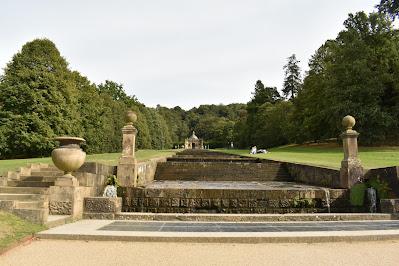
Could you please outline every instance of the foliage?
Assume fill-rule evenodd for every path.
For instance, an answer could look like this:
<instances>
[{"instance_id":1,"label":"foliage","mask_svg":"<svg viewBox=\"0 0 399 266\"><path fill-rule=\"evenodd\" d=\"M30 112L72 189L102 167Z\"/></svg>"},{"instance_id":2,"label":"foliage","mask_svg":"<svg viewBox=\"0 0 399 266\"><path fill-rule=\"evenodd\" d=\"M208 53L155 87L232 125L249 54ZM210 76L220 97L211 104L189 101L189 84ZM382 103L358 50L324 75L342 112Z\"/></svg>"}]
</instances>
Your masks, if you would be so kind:
<instances>
[{"instance_id":1,"label":"foliage","mask_svg":"<svg viewBox=\"0 0 399 266\"><path fill-rule=\"evenodd\" d=\"M380 4L376 6L378 7L379 12L386 14L388 14L392 19L393 21L399 14L399 1L397 0L381 0Z\"/></svg>"},{"instance_id":2,"label":"foliage","mask_svg":"<svg viewBox=\"0 0 399 266\"><path fill-rule=\"evenodd\" d=\"M132 109L137 112L139 120L135 125L138 129L137 148L168 148L172 146L165 118L155 110L144 106L135 97L126 94L122 84L107 80L103 83L98 85L92 83L78 72L69 70L67 61L61 56L54 43L47 39L37 39L25 44L6 66L4 74L0 79L0 158L20 158L48 156L56 143L52 140L55 136L66 135L79 136L85 138L87 142L83 148L89 153L119 152L121 148L121 129L125 124L125 114L128 109Z\"/></svg>"},{"instance_id":3,"label":"foliage","mask_svg":"<svg viewBox=\"0 0 399 266\"><path fill-rule=\"evenodd\" d=\"M284 67L285 73L285 77L282 91L285 97L289 99L291 99L295 98L301 88L302 83L300 69L299 65L298 65L300 61L297 60L295 54L294 54L288 58L288 62L287 63Z\"/></svg>"},{"instance_id":4,"label":"foliage","mask_svg":"<svg viewBox=\"0 0 399 266\"><path fill-rule=\"evenodd\" d=\"M371 187L375 189L377 193L377 197L380 199L384 199L389 198L389 193L391 192L391 188L389 186L388 182L381 180L381 178L377 176L377 177L370 178L366 183L367 187Z\"/></svg>"},{"instance_id":5,"label":"foliage","mask_svg":"<svg viewBox=\"0 0 399 266\"><path fill-rule=\"evenodd\" d=\"M116 187L116 189L119 185L117 177L114 175L109 175L107 178L106 185L110 185Z\"/></svg>"},{"instance_id":6,"label":"foliage","mask_svg":"<svg viewBox=\"0 0 399 266\"><path fill-rule=\"evenodd\" d=\"M352 206L362 206L364 205L364 201L367 188L367 187L365 183L358 183L353 186L350 191L350 202Z\"/></svg>"},{"instance_id":7,"label":"foliage","mask_svg":"<svg viewBox=\"0 0 399 266\"><path fill-rule=\"evenodd\" d=\"M357 120L356 128L361 133L360 142L365 145L387 143L395 143L397 139L399 126L398 122L399 108L399 51L398 33L393 29L390 21L383 15L376 13L367 14L360 12L354 15L352 13L344 23L346 29L340 32L336 39L327 41L316 53L309 62L310 69L304 81L303 88L294 102L295 109L293 122L298 131L295 137L296 142L312 140L319 140L337 137L342 129L340 124L341 118L348 114L353 115Z\"/></svg>"}]
</instances>

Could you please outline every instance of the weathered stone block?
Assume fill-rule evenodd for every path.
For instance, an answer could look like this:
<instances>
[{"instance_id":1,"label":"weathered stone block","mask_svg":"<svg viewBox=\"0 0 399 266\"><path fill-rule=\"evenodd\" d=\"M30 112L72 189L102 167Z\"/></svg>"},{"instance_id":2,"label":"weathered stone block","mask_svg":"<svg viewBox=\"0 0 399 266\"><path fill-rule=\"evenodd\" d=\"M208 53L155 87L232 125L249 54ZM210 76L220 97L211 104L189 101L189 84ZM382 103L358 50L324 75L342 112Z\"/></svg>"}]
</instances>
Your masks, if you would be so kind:
<instances>
[{"instance_id":1,"label":"weathered stone block","mask_svg":"<svg viewBox=\"0 0 399 266\"><path fill-rule=\"evenodd\" d=\"M84 199L84 212L89 213L112 213L121 212L122 200L120 197L115 198L101 197L89 197Z\"/></svg>"},{"instance_id":2,"label":"weathered stone block","mask_svg":"<svg viewBox=\"0 0 399 266\"><path fill-rule=\"evenodd\" d=\"M180 205L183 207L189 207L190 206L189 203L189 199L181 199L180 201Z\"/></svg>"},{"instance_id":3,"label":"weathered stone block","mask_svg":"<svg viewBox=\"0 0 399 266\"><path fill-rule=\"evenodd\" d=\"M210 199L202 199L201 203L201 207L204 208L209 208L211 206Z\"/></svg>"},{"instance_id":4,"label":"weathered stone block","mask_svg":"<svg viewBox=\"0 0 399 266\"><path fill-rule=\"evenodd\" d=\"M244 199L239 199L238 202L238 207L241 208L247 208L248 206L248 200Z\"/></svg>"},{"instance_id":5,"label":"weathered stone block","mask_svg":"<svg viewBox=\"0 0 399 266\"><path fill-rule=\"evenodd\" d=\"M237 208L238 206L238 200L236 199L230 199L230 207L233 208Z\"/></svg>"},{"instance_id":6,"label":"weathered stone block","mask_svg":"<svg viewBox=\"0 0 399 266\"><path fill-rule=\"evenodd\" d=\"M172 198L171 201L171 206L174 207L179 207L180 206L179 202L180 204L180 199L178 198Z\"/></svg>"},{"instance_id":7,"label":"weathered stone block","mask_svg":"<svg viewBox=\"0 0 399 266\"><path fill-rule=\"evenodd\" d=\"M268 207L275 208L279 208L280 205L279 200L274 199L270 199L268 202L269 207L268 205Z\"/></svg>"},{"instance_id":8,"label":"weathered stone block","mask_svg":"<svg viewBox=\"0 0 399 266\"><path fill-rule=\"evenodd\" d=\"M169 207L171 206L171 202L170 199L165 198L161 198L160 201L160 206L165 207Z\"/></svg>"},{"instance_id":9,"label":"weathered stone block","mask_svg":"<svg viewBox=\"0 0 399 266\"><path fill-rule=\"evenodd\" d=\"M190 199L190 203L189 204L191 205L188 205L192 208L200 208L201 206L201 199L197 199L199 198L195 199Z\"/></svg>"},{"instance_id":10,"label":"weathered stone block","mask_svg":"<svg viewBox=\"0 0 399 266\"><path fill-rule=\"evenodd\" d=\"M381 212L386 213L399 213L399 199L382 199L381 201L380 199Z\"/></svg>"},{"instance_id":11,"label":"weathered stone block","mask_svg":"<svg viewBox=\"0 0 399 266\"><path fill-rule=\"evenodd\" d=\"M157 198L150 198L149 200L148 198L148 203L149 207L159 207L160 203L160 200Z\"/></svg>"},{"instance_id":12,"label":"weathered stone block","mask_svg":"<svg viewBox=\"0 0 399 266\"><path fill-rule=\"evenodd\" d=\"M223 205L221 203L221 199L212 199L212 203L211 203L213 207L219 208Z\"/></svg>"},{"instance_id":13,"label":"weathered stone block","mask_svg":"<svg viewBox=\"0 0 399 266\"><path fill-rule=\"evenodd\" d=\"M72 202L70 201L50 201L49 204L49 210L50 214L55 215L71 215L72 213Z\"/></svg>"},{"instance_id":14,"label":"weathered stone block","mask_svg":"<svg viewBox=\"0 0 399 266\"><path fill-rule=\"evenodd\" d=\"M229 208L230 204L230 200L228 199L222 199L221 201L223 209L224 208Z\"/></svg>"}]
</instances>

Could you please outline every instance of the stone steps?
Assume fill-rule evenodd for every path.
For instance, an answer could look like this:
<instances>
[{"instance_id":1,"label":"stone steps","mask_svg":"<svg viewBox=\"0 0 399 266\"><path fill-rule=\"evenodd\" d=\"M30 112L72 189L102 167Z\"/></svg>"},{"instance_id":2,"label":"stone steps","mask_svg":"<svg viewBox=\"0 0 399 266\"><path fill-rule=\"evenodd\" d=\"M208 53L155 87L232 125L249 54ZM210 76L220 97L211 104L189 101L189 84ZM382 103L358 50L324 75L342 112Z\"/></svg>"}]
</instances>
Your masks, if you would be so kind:
<instances>
[{"instance_id":1,"label":"stone steps","mask_svg":"<svg viewBox=\"0 0 399 266\"><path fill-rule=\"evenodd\" d=\"M48 196L47 195L39 194L13 194L1 193L0 196L0 200L9 200L28 201L48 200Z\"/></svg>"},{"instance_id":2,"label":"stone steps","mask_svg":"<svg viewBox=\"0 0 399 266\"><path fill-rule=\"evenodd\" d=\"M186 162L166 161L168 162L159 163L156 170L155 177L156 180L198 180L221 181L235 180L236 181L252 181L275 181L279 180L284 181L290 180L289 174L282 164L278 163L258 163L228 162Z\"/></svg>"},{"instance_id":3,"label":"stone steps","mask_svg":"<svg viewBox=\"0 0 399 266\"><path fill-rule=\"evenodd\" d=\"M58 170L59 171L50 170L46 171L43 169L44 170L36 171L31 171L30 177L31 176L52 176L56 177L61 176L64 174L63 172Z\"/></svg>"},{"instance_id":4,"label":"stone steps","mask_svg":"<svg viewBox=\"0 0 399 266\"><path fill-rule=\"evenodd\" d=\"M21 176L20 180L18 181L31 181L48 182L53 182L59 177L55 176Z\"/></svg>"},{"instance_id":5,"label":"stone steps","mask_svg":"<svg viewBox=\"0 0 399 266\"><path fill-rule=\"evenodd\" d=\"M13 187L49 187L54 185L54 182L50 182L34 181L7 181L7 185Z\"/></svg>"},{"instance_id":6,"label":"stone steps","mask_svg":"<svg viewBox=\"0 0 399 266\"><path fill-rule=\"evenodd\" d=\"M1 193L12 194L48 194L48 188L40 187L17 187L3 186L1 187L0 188L0 195Z\"/></svg>"},{"instance_id":7,"label":"stone steps","mask_svg":"<svg viewBox=\"0 0 399 266\"><path fill-rule=\"evenodd\" d=\"M17 209L35 209L48 208L48 202L46 201L16 201L16 205L15 205Z\"/></svg>"}]
</instances>

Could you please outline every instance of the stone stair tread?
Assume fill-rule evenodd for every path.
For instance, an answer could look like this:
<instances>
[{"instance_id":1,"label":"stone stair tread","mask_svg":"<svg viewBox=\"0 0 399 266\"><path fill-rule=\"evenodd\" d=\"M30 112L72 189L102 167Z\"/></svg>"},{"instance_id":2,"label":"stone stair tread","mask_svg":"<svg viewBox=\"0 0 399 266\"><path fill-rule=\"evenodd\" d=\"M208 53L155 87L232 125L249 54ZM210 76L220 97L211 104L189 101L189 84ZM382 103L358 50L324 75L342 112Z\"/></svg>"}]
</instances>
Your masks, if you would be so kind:
<instances>
[{"instance_id":1,"label":"stone stair tread","mask_svg":"<svg viewBox=\"0 0 399 266\"><path fill-rule=\"evenodd\" d=\"M48 188L40 187L16 187L4 186L0 186L0 194L6 194L4 193L15 194L47 194L48 192Z\"/></svg>"},{"instance_id":2,"label":"stone stair tread","mask_svg":"<svg viewBox=\"0 0 399 266\"><path fill-rule=\"evenodd\" d=\"M54 182L50 182L36 181L9 181L7 182L8 186L19 187L48 187L54 185Z\"/></svg>"}]
</instances>

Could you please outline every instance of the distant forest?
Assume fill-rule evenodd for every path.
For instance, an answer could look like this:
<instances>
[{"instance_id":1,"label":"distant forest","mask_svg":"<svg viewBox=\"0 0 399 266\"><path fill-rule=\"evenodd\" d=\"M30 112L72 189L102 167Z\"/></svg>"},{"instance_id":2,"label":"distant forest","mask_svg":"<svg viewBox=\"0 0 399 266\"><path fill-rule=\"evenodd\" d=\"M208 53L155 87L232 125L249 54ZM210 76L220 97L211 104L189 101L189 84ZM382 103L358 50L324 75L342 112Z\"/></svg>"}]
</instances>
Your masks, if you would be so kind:
<instances>
[{"instance_id":1,"label":"distant forest","mask_svg":"<svg viewBox=\"0 0 399 266\"><path fill-rule=\"evenodd\" d=\"M49 155L55 144L53 137L63 135L81 136L87 140L84 149L89 153L119 152L121 148L121 129L125 123L124 116L128 109L133 109L138 115L136 126L138 130L137 144L139 149L167 149L183 143L193 129L211 148L228 147L232 141L236 148L247 148L256 144L260 149L292 143L315 142L338 137L342 129L340 120L349 113L357 119L356 129L361 133L359 140L364 145L399 145L399 31L392 25L399 13L399 1L382 0L376 12L368 14L361 12L350 14L344 24L344 28L335 39L326 41L309 60L309 69L305 74L300 71L295 53L288 58L285 67L285 80L281 91L260 81L255 81L251 99L247 104L211 105L202 105L187 111L179 107L169 108L158 106L154 108L147 107L134 96L126 94L122 84L108 80L100 84L95 84L78 72L69 70L67 61L60 54L54 43L47 39L37 39L25 44L6 66L0 80L0 158L23 158Z\"/></svg>"}]
</instances>

